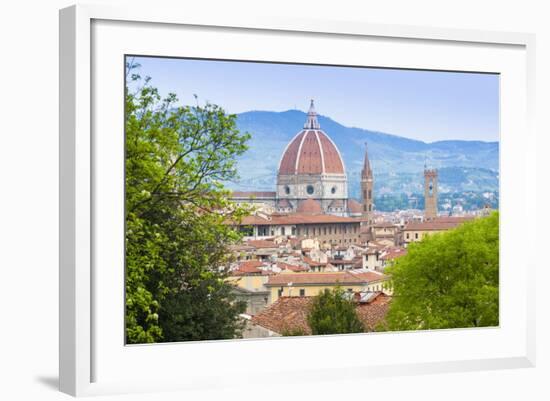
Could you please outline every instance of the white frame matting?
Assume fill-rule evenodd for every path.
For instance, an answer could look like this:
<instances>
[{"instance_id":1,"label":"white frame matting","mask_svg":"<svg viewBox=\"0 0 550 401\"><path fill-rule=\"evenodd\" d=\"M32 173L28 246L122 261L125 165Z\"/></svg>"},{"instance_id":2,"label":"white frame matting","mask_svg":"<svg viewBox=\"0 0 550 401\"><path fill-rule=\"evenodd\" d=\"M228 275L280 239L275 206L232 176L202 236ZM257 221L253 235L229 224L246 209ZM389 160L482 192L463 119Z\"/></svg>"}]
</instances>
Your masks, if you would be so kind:
<instances>
[{"instance_id":1,"label":"white frame matting","mask_svg":"<svg viewBox=\"0 0 550 401\"><path fill-rule=\"evenodd\" d=\"M73 395L86 395L174 389L196 389L244 385L235 378L243 374L250 380L270 386L279 378L288 381L354 379L377 376L523 367L535 366L534 313L534 252L520 252L514 245L520 230L534 230L535 208L527 202L535 190L535 141L532 123L534 76L534 35L525 34L381 25L344 21L326 21L250 16L230 19L213 15L187 15L181 10L169 10L78 5L60 11L60 390ZM501 324L498 328L295 338L183 343L140 346L123 346L123 256L121 252L123 219L123 116L122 63L124 54L293 62L488 72L501 73ZM292 352L301 363L292 365L275 357ZM303 54L306 45L314 49L324 45L332 51ZM348 347L354 360L338 357ZM270 363L250 365L257 355ZM177 42L179 36L194 40ZM257 44L261 36L263 51Z\"/></svg>"}]
</instances>

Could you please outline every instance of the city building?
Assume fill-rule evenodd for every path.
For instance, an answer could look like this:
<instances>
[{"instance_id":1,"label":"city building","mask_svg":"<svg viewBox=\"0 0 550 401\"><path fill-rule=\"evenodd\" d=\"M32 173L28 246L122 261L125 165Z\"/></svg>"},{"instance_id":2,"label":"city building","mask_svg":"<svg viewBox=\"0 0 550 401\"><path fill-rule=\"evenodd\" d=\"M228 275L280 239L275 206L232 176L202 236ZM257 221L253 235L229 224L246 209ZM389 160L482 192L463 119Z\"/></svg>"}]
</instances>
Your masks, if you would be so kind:
<instances>
[{"instance_id":1,"label":"city building","mask_svg":"<svg viewBox=\"0 0 550 401\"><path fill-rule=\"evenodd\" d=\"M388 278L379 272L362 270L358 271L352 269L351 271L333 272L280 274L269 276L268 280L264 285L271 291L270 298L271 304L281 297L298 297L315 296L326 289L331 290L339 286L349 292L376 291L387 291L385 284Z\"/></svg>"},{"instance_id":2,"label":"city building","mask_svg":"<svg viewBox=\"0 0 550 401\"><path fill-rule=\"evenodd\" d=\"M473 217L439 217L423 222L411 222L406 225L403 230L403 240L406 245L412 242L420 242L425 236L440 232L446 231L457 227L465 222L473 219Z\"/></svg>"},{"instance_id":3,"label":"city building","mask_svg":"<svg viewBox=\"0 0 550 401\"><path fill-rule=\"evenodd\" d=\"M265 215L258 214L244 217L238 224L240 229L245 234L245 240L252 239L260 239L271 238L279 236L289 236L297 238L310 238L317 239L320 244L334 244L332 245L359 243L360 231L360 220L355 218L330 215L326 214L319 214L317 209L312 210L303 208L300 213L283 215L279 214Z\"/></svg>"},{"instance_id":4,"label":"city building","mask_svg":"<svg viewBox=\"0 0 550 401\"><path fill-rule=\"evenodd\" d=\"M276 191L234 191L231 199L238 204L251 204L259 211L270 214L275 213L295 213L312 212L345 217L357 217L366 216L372 209L372 173L367 155L365 161L366 165L365 174L365 189L370 200L366 205L352 199L348 199L348 179L343 159L336 145L327 133L321 129L312 99L304 126L289 142L281 155L277 175Z\"/></svg>"},{"instance_id":5,"label":"city building","mask_svg":"<svg viewBox=\"0 0 550 401\"><path fill-rule=\"evenodd\" d=\"M400 237L399 235L401 230L399 226L393 223L387 222L379 222L381 223L376 223L371 226L371 238L376 241L385 245L390 246L394 246L399 244Z\"/></svg>"}]
</instances>

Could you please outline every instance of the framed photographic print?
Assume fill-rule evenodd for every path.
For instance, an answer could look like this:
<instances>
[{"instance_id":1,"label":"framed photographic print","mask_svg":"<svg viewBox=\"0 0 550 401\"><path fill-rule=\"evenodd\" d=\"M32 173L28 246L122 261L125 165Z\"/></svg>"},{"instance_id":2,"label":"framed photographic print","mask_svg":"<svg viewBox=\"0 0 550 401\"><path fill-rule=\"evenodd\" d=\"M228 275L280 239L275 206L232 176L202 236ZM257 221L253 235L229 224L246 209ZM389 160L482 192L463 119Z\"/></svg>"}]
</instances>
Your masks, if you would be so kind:
<instances>
[{"instance_id":1,"label":"framed photographic print","mask_svg":"<svg viewBox=\"0 0 550 401\"><path fill-rule=\"evenodd\" d=\"M535 219L529 189L534 187L533 135L531 128L534 39L531 35L271 18L230 19L92 6L76 6L60 11L60 185L60 388L73 395L234 386L242 375L264 383L298 374L301 380L323 380L341 377L373 377L379 375L533 366L534 362L533 258L514 246Z\"/></svg>"}]
</instances>

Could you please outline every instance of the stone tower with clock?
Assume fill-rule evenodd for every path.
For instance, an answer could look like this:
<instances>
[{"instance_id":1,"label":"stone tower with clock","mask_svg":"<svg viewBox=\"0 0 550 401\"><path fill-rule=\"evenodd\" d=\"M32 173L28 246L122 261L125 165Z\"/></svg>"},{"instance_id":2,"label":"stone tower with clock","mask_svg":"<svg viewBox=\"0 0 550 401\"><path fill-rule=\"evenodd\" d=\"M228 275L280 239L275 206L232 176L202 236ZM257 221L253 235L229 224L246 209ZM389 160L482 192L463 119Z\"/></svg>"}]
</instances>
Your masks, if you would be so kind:
<instances>
[{"instance_id":1,"label":"stone tower with clock","mask_svg":"<svg viewBox=\"0 0 550 401\"><path fill-rule=\"evenodd\" d=\"M424 173L424 187L425 207L425 211L424 216L426 220L430 220L436 218L438 213L438 174L437 170L433 169L427 169L425 166Z\"/></svg>"}]
</instances>

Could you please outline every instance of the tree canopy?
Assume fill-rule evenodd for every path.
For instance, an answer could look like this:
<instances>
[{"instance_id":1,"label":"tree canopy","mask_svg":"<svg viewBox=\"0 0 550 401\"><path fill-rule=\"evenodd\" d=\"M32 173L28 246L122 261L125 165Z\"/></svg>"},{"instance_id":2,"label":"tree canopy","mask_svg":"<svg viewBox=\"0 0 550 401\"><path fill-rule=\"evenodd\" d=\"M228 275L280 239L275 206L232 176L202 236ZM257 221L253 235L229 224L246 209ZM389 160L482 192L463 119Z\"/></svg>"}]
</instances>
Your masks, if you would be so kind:
<instances>
[{"instance_id":1,"label":"tree canopy","mask_svg":"<svg viewBox=\"0 0 550 401\"><path fill-rule=\"evenodd\" d=\"M499 325L499 213L495 212L488 217L476 219L447 232L426 236L421 242L410 244L407 255L396 260L394 265L387 268L386 272L390 274L393 288L393 299L387 316L385 329L398 330L435 329L493 326Z\"/></svg>"},{"instance_id":2,"label":"tree canopy","mask_svg":"<svg viewBox=\"0 0 550 401\"><path fill-rule=\"evenodd\" d=\"M332 290L326 289L317 295L313 300L311 304L307 319L313 335L334 334L358 333L364 331L364 327L357 314L353 300L347 299L344 295L344 291L341 287L337 287Z\"/></svg>"},{"instance_id":3,"label":"tree canopy","mask_svg":"<svg viewBox=\"0 0 550 401\"><path fill-rule=\"evenodd\" d=\"M238 316L244 309L244 305L236 301L230 286L224 279L227 273L219 267L227 264L227 246L240 240L239 234L230 226L224 223L229 219L239 219L247 211L232 204L222 183L236 178L236 158L247 149L248 134L239 132L236 126L236 116L226 114L221 107L208 103L203 106L177 106L177 95L170 94L163 98L149 80L136 73L136 66L128 62L125 107L126 124L125 129L126 163L125 167L126 257L126 336L129 343L233 338L241 330Z\"/></svg>"}]
</instances>

